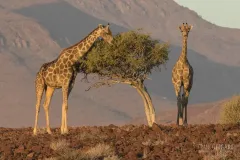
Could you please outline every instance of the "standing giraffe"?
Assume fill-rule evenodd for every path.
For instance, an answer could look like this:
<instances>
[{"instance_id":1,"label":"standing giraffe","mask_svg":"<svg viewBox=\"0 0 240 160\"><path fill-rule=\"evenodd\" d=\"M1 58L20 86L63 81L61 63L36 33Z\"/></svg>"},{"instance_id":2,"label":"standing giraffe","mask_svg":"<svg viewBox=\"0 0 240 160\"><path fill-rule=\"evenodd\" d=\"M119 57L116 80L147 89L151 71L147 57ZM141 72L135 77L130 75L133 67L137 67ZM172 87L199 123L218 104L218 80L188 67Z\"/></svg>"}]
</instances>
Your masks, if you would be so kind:
<instances>
[{"instance_id":1,"label":"standing giraffe","mask_svg":"<svg viewBox=\"0 0 240 160\"><path fill-rule=\"evenodd\" d=\"M77 65L78 59L86 54L93 44L97 39L97 38L102 37L104 41L105 41L111 44L113 39L112 33L109 27L109 24L106 26L99 24L97 28L93 30L90 34L78 43L74 45L64 49L62 51L58 58L50 62L46 63L41 66L40 70L37 74L35 82L36 92L36 112L35 123L33 133L35 136L37 133L38 117L40 109L40 105L42 97L44 91L46 91L45 101L43 105L45 112L46 120L46 124L47 134L51 134L49 122L49 106L54 90L57 89L62 88L63 99L62 108L61 134L68 134L67 121L68 98L71 91L74 85L75 79L77 75L76 65Z\"/></svg>"},{"instance_id":2,"label":"standing giraffe","mask_svg":"<svg viewBox=\"0 0 240 160\"><path fill-rule=\"evenodd\" d=\"M174 86L175 92L177 99L177 105L178 109L177 118L177 125L187 125L187 113L188 97L189 97L193 82L193 76L194 72L192 67L188 61L187 56L187 43L188 35L190 31L193 27L192 25L185 24L183 23L179 28L181 32L183 39L182 47L182 51L180 56L172 70L172 82ZM181 98L181 89L183 86L183 93Z\"/></svg>"}]
</instances>

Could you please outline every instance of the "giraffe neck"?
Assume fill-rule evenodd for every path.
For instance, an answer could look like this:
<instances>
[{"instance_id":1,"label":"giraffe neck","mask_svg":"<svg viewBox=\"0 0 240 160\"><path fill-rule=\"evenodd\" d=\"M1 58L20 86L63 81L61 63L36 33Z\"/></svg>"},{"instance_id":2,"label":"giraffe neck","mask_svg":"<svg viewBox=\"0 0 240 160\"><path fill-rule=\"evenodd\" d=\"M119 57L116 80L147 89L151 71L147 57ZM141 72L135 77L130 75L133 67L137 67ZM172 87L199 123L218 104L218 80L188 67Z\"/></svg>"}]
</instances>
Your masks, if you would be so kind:
<instances>
[{"instance_id":1,"label":"giraffe neck","mask_svg":"<svg viewBox=\"0 0 240 160\"><path fill-rule=\"evenodd\" d=\"M87 36L80 42L77 44L78 54L78 58L79 58L85 55L92 46L97 39L99 37L97 31L98 33L98 28L97 28Z\"/></svg>"},{"instance_id":2,"label":"giraffe neck","mask_svg":"<svg viewBox=\"0 0 240 160\"><path fill-rule=\"evenodd\" d=\"M98 35L98 28L97 28L94 30L87 36L79 42L76 44L65 49L64 49L62 57L64 57L63 58L67 56L68 58L69 64L72 65L76 63L79 59L80 58L85 55L92 46L95 41L96 41L99 36Z\"/></svg>"},{"instance_id":3,"label":"giraffe neck","mask_svg":"<svg viewBox=\"0 0 240 160\"><path fill-rule=\"evenodd\" d=\"M182 59L186 60L187 58L187 37L183 37L182 51L180 57Z\"/></svg>"}]
</instances>

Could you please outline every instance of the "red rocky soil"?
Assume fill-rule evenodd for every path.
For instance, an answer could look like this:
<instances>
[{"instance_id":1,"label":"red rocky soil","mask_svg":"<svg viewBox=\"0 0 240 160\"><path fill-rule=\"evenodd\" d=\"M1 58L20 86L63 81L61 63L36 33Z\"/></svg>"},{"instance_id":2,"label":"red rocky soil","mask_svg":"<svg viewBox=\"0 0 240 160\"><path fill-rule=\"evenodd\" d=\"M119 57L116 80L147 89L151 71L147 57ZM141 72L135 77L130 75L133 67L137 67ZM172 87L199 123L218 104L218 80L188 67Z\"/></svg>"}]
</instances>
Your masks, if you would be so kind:
<instances>
[{"instance_id":1,"label":"red rocky soil","mask_svg":"<svg viewBox=\"0 0 240 160\"><path fill-rule=\"evenodd\" d=\"M53 134L49 135L45 133L40 134L37 136L32 136L32 128L23 128L19 129L7 128L0 128L0 157L5 160L36 159L44 159L48 157L56 157L58 156L56 152L49 147L51 143L60 139L64 139L69 142L70 146L69 147L75 150L84 150L100 143L108 144L114 147L117 156L123 159L129 160L142 159L156 160L160 159L169 160L208 159L206 155L211 155L217 159L225 158L228 159L240 159L240 132L240 125L190 125L187 127L178 127L174 125L161 126L154 125L152 129L144 125L136 126L131 125L121 126L108 125L110 126L92 127L85 127L69 128L69 135L61 135L59 129L52 129Z\"/></svg>"}]
</instances>

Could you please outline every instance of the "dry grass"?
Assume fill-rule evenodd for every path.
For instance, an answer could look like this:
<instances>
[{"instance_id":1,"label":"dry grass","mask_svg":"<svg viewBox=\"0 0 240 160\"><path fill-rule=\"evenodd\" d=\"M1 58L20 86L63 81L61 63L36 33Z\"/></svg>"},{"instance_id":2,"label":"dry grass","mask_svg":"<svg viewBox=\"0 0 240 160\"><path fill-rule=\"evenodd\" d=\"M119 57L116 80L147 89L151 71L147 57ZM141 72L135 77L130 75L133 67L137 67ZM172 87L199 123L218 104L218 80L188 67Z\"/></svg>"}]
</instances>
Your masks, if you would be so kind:
<instances>
[{"instance_id":1,"label":"dry grass","mask_svg":"<svg viewBox=\"0 0 240 160\"><path fill-rule=\"evenodd\" d=\"M230 100L223 104L221 113L220 118L220 123L225 124L233 124L240 123L240 96L235 96L230 99Z\"/></svg>"},{"instance_id":2,"label":"dry grass","mask_svg":"<svg viewBox=\"0 0 240 160\"><path fill-rule=\"evenodd\" d=\"M167 142L167 138L165 136L165 138L163 141L160 135L158 134L155 140L151 139L147 139L146 141L142 142L142 145L145 146L153 146L162 145L166 143Z\"/></svg>"},{"instance_id":3,"label":"dry grass","mask_svg":"<svg viewBox=\"0 0 240 160\"><path fill-rule=\"evenodd\" d=\"M107 157L114 156L115 153L114 152L113 148L111 146L104 144L99 144L95 146L96 147L91 148L87 151L85 152L85 156L89 158L90 159L96 159L98 157Z\"/></svg>"},{"instance_id":4,"label":"dry grass","mask_svg":"<svg viewBox=\"0 0 240 160\"><path fill-rule=\"evenodd\" d=\"M82 132L78 135L77 136L76 138L79 140L84 140L82 141L87 140L95 140L99 139L104 140L108 138L107 135L100 134L98 135L93 135L88 133L90 132Z\"/></svg>"},{"instance_id":5,"label":"dry grass","mask_svg":"<svg viewBox=\"0 0 240 160\"><path fill-rule=\"evenodd\" d=\"M53 142L50 144L50 148L54 150L55 151L61 151L68 148L69 144L65 139L61 139L63 140L59 140L55 142Z\"/></svg>"},{"instance_id":6,"label":"dry grass","mask_svg":"<svg viewBox=\"0 0 240 160\"><path fill-rule=\"evenodd\" d=\"M59 157L57 157L57 160L87 160L86 158L82 156L79 152L76 151L71 149L68 149L63 152L61 152Z\"/></svg>"},{"instance_id":7,"label":"dry grass","mask_svg":"<svg viewBox=\"0 0 240 160\"><path fill-rule=\"evenodd\" d=\"M46 160L93 160L101 158L101 159L108 160L119 160L119 157L115 155L115 151L114 150L110 145L104 144L99 144L94 147L90 148L86 151L79 151L69 148L69 143L65 140L60 140L50 144L50 148L59 153L60 156L55 158L53 157L45 159Z\"/></svg>"}]
</instances>

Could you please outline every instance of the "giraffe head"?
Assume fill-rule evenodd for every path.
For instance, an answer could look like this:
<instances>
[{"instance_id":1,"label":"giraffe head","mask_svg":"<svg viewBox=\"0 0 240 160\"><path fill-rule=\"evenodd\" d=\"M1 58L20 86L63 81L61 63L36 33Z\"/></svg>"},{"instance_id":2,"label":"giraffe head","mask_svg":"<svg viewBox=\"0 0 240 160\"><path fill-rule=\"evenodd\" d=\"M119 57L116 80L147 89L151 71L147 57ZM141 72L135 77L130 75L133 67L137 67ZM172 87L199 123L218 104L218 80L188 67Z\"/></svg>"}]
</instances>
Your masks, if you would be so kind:
<instances>
[{"instance_id":1,"label":"giraffe head","mask_svg":"<svg viewBox=\"0 0 240 160\"><path fill-rule=\"evenodd\" d=\"M193 27L192 25L188 25L188 23L184 23L180 26L179 27L179 28L181 32L183 37L186 38L187 38L190 31Z\"/></svg>"},{"instance_id":2,"label":"giraffe head","mask_svg":"<svg viewBox=\"0 0 240 160\"><path fill-rule=\"evenodd\" d=\"M99 29L98 36L102 38L103 38L103 40L110 44L112 43L113 38L112 33L109 27L110 26L109 22L107 26L103 26L102 24L99 24L98 28L99 26Z\"/></svg>"}]
</instances>

